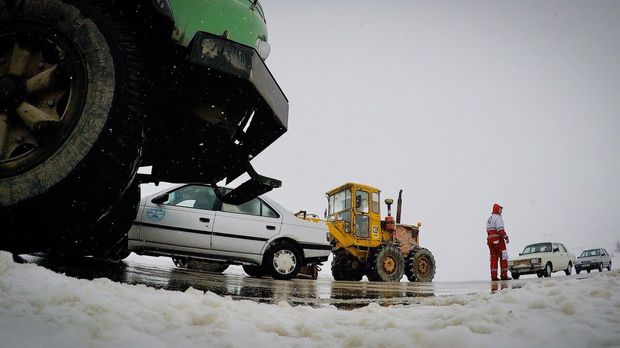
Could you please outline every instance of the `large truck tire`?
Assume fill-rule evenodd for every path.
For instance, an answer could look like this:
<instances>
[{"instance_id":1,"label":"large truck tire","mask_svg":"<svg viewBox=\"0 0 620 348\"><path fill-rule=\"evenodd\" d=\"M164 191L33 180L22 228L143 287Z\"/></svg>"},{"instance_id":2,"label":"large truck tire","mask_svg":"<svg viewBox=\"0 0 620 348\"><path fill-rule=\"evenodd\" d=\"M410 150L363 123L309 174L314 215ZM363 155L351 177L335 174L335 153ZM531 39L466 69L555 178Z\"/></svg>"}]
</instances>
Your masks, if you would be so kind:
<instances>
[{"instance_id":1,"label":"large truck tire","mask_svg":"<svg viewBox=\"0 0 620 348\"><path fill-rule=\"evenodd\" d=\"M86 246L89 253L96 257L107 259L113 261L119 261L129 256L130 252L128 249L128 233L137 216L141 194L139 182L136 177L121 198L104 217L99 220L94 227L91 238Z\"/></svg>"},{"instance_id":2,"label":"large truck tire","mask_svg":"<svg viewBox=\"0 0 620 348\"><path fill-rule=\"evenodd\" d=\"M80 251L85 243L100 236L93 234L93 227L123 196L136 174L144 138L143 122L146 96L146 70L141 51L135 41L135 32L123 18L120 11L114 11L115 1L93 0L26 0L8 1L0 0L0 219L4 227L0 230L0 248L19 252L72 250Z\"/></svg>"}]
</instances>

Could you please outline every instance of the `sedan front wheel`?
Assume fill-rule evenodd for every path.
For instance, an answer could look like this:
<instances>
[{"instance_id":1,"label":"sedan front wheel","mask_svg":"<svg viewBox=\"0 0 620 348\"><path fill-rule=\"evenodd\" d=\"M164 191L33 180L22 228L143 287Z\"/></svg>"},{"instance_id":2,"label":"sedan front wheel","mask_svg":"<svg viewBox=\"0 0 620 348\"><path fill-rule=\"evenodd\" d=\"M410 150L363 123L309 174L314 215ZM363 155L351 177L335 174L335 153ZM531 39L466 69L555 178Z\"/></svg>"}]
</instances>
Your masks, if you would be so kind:
<instances>
[{"instance_id":1,"label":"sedan front wheel","mask_svg":"<svg viewBox=\"0 0 620 348\"><path fill-rule=\"evenodd\" d=\"M548 262L545 267L544 272L544 277L551 277L552 271L553 270L551 262Z\"/></svg>"},{"instance_id":2,"label":"sedan front wheel","mask_svg":"<svg viewBox=\"0 0 620 348\"><path fill-rule=\"evenodd\" d=\"M572 271L572 264L570 261L566 270L565 269L565 274L567 275L571 275Z\"/></svg>"}]
</instances>

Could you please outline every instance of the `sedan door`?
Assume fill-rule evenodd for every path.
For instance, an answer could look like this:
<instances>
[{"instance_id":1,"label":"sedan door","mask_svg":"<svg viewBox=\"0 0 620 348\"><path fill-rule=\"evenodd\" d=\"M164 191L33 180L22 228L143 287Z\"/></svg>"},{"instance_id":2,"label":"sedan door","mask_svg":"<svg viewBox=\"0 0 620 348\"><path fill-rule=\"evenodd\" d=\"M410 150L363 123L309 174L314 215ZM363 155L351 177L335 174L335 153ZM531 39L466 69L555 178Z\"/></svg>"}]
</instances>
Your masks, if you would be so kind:
<instances>
[{"instance_id":1,"label":"sedan door","mask_svg":"<svg viewBox=\"0 0 620 348\"><path fill-rule=\"evenodd\" d=\"M245 254L260 254L266 243L270 238L276 235L280 232L282 221L282 217L272 208L259 198L257 198L240 205L222 204L221 209L217 211L213 230L212 247L212 251L219 251L228 253Z\"/></svg>"},{"instance_id":2,"label":"sedan door","mask_svg":"<svg viewBox=\"0 0 620 348\"><path fill-rule=\"evenodd\" d=\"M210 249L215 213L213 209L216 199L212 188L201 185L188 185L176 189L155 199L147 201L141 220L141 230L140 237L147 246L168 250L181 250L189 252L198 252Z\"/></svg>"},{"instance_id":3,"label":"sedan door","mask_svg":"<svg viewBox=\"0 0 620 348\"><path fill-rule=\"evenodd\" d=\"M569 260L569 256L567 251L564 246L560 243L554 243L554 254L558 261L557 268L554 263L554 271L565 270L568 266Z\"/></svg>"}]
</instances>

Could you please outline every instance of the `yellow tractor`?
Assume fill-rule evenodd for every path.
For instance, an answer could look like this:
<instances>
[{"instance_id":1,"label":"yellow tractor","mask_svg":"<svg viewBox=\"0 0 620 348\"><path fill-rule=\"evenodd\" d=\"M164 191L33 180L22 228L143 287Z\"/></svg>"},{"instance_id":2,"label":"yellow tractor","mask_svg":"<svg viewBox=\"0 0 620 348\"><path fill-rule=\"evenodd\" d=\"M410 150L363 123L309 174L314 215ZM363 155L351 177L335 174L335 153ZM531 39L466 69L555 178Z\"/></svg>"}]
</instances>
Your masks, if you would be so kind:
<instances>
[{"instance_id":1,"label":"yellow tractor","mask_svg":"<svg viewBox=\"0 0 620 348\"><path fill-rule=\"evenodd\" d=\"M409 281L431 282L435 274L435 261L431 252L424 248L420 248L418 236L421 224L411 225L400 224L400 217L402 202L402 189L399 194L396 220L391 215L392 199L386 199L388 214L385 219L381 221L380 206L380 190L370 186L352 183L347 183L327 192L328 206L326 217L329 230L328 237L333 246L333 260L331 266L332 274L335 280L360 281L365 274L370 281L382 281L386 282L399 281L405 273Z\"/></svg>"}]
</instances>

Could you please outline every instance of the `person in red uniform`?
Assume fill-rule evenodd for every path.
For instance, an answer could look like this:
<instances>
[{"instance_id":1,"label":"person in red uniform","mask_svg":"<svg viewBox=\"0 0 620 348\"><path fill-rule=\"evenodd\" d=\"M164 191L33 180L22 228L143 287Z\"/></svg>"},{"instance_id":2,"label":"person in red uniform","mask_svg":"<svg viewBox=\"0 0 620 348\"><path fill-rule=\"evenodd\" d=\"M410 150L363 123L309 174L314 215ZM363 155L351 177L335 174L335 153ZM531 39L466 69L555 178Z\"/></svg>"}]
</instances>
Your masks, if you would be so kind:
<instances>
[{"instance_id":1,"label":"person in red uniform","mask_svg":"<svg viewBox=\"0 0 620 348\"><path fill-rule=\"evenodd\" d=\"M490 261L491 279L494 281L499 280L497 276L498 260L500 258L501 276L501 280L510 280L511 278L507 276L508 266L508 255L506 249L506 244L510 242L504 228L502 213L503 207L498 204L493 204L492 214L487 221L487 243L490 253Z\"/></svg>"}]
</instances>

